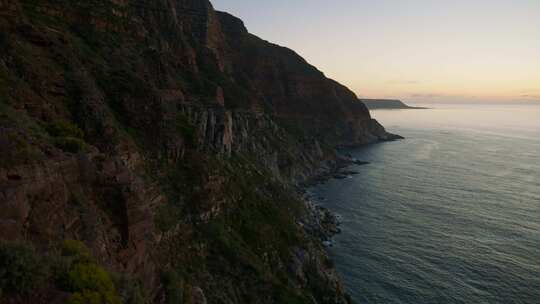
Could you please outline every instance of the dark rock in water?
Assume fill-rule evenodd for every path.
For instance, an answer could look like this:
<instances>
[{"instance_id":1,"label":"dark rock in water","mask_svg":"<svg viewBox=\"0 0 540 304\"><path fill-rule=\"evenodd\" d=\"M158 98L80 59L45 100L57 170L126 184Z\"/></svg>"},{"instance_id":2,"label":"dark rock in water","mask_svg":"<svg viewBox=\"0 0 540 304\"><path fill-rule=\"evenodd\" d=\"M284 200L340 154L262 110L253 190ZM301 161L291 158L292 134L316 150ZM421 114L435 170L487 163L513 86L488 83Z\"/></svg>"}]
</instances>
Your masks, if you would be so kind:
<instances>
[{"instance_id":1,"label":"dark rock in water","mask_svg":"<svg viewBox=\"0 0 540 304\"><path fill-rule=\"evenodd\" d=\"M354 159L353 164L358 165L365 165L369 164L369 162L363 161L355 160Z\"/></svg>"},{"instance_id":2,"label":"dark rock in water","mask_svg":"<svg viewBox=\"0 0 540 304\"><path fill-rule=\"evenodd\" d=\"M329 241L323 241L322 244L324 247L333 247L333 242Z\"/></svg>"}]
</instances>

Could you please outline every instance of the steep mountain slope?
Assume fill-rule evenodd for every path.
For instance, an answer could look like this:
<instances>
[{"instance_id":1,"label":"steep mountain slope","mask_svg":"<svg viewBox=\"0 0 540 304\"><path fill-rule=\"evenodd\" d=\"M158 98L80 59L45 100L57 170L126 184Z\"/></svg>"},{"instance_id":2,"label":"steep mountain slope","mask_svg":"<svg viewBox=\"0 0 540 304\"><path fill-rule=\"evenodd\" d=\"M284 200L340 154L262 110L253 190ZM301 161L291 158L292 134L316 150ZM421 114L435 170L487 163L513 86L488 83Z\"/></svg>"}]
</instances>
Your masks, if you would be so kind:
<instances>
[{"instance_id":1,"label":"steep mountain slope","mask_svg":"<svg viewBox=\"0 0 540 304\"><path fill-rule=\"evenodd\" d=\"M292 51L271 44L249 34L239 19L214 10L207 0L167 0L147 1L113 0L0 0L0 257L0 296L3 303L173 303L344 303L348 301L335 270L316 237L303 228L316 222L293 187L343 161L334 150L335 146L363 144L396 138L371 118L367 109L348 89L327 78Z\"/></svg>"}]
</instances>

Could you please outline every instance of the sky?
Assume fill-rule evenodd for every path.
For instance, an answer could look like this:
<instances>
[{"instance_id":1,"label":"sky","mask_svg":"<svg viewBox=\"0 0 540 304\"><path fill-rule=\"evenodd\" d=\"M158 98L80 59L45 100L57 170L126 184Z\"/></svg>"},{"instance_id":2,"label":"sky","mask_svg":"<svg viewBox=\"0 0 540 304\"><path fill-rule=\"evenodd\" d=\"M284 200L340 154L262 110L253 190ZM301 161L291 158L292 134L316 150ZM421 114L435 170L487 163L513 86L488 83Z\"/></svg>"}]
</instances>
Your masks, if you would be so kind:
<instances>
[{"instance_id":1,"label":"sky","mask_svg":"<svg viewBox=\"0 0 540 304\"><path fill-rule=\"evenodd\" d=\"M431 102L519 102L540 101L540 0L318 0L212 0L215 9L226 11L243 19L249 31L268 41L293 49L326 75L346 85L361 98L397 98L414 103Z\"/></svg>"}]
</instances>

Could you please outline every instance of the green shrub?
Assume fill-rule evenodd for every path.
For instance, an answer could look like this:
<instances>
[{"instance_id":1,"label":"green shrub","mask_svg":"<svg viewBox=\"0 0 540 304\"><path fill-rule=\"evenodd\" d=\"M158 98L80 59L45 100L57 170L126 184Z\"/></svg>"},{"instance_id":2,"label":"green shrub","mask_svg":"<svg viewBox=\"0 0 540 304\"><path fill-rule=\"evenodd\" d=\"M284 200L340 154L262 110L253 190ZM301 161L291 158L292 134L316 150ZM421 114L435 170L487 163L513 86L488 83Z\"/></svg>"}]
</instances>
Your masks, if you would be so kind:
<instances>
[{"instance_id":1,"label":"green shrub","mask_svg":"<svg viewBox=\"0 0 540 304\"><path fill-rule=\"evenodd\" d=\"M75 240L68 240L70 239L63 241L62 248L62 255L67 256L75 257L81 260L85 260L88 261L92 259L92 256L90 251L86 245L83 242Z\"/></svg>"},{"instance_id":2,"label":"green shrub","mask_svg":"<svg viewBox=\"0 0 540 304\"><path fill-rule=\"evenodd\" d=\"M69 272L68 275L71 290L75 291L86 290L91 290L108 292L115 289L112 281L108 273L102 268L94 264L88 263L76 263Z\"/></svg>"},{"instance_id":3,"label":"green shrub","mask_svg":"<svg viewBox=\"0 0 540 304\"><path fill-rule=\"evenodd\" d=\"M83 141L77 138L69 137L61 137L55 139L55 146L62 150L66 152L73 153L77 153L81 151L84 148L85 144Z\"/></svg>"},{"instance_id":4,"label":"green shrub","mask_svg":"<svg viewBox=\"0 0 540 304\"><path fill-rule=\"evenodd\" d=\"M43 264L41 259L32 247L28 245L15 243L4 243L0 245L0 290L9 293L27 293L42 286L47 277L47 269Z\"/></svg>"},{"instance_id":5,"label":"green shrub","mask_svg":"<svg viewBox=\"0 0 540 304\"><path fill-rule=\"evenodd\" d=\"M117 304L123 303L118 296L113 294L109 295L104 295L94 291L84 290L83 291L74 293L66 302L66 304L114 304L119 303Z\"/></svg>"},{"instance_id":6,"label":"green shrub","mask_svg":"<svg viewBox=\"0 0 540 304\"><path fill-rule=\"evenodd\" d=\"M54 137L64 137L80 139L82 140L84 137L84 132L77 126L69 122L65 121L57 121L48 125L46 129L49 134Z\"/></svg>"},{"instance_id":7,"label":"green shrub","mask_svg":"<svg viewBox=\"0 0 540 304\"><path fill-rule=\"evenodd\" d=\"M48 125L46 129L49 134L56 139L54 139L55 146L61 149L66 152L73 153L78 153L84 148L85 144L83 139L84 137L84 132L77 126L69 122L65 121L57 121Z\"/></svg>"},{"instance_id":8,"label":"green shrub","mask_svg":"<svg viewBox=\"0 0 540 304\"><path fill-rule=\"evenodd\" d=\"M117 293L111 278L106 270L99 266L93 263L84 263L80 262L73 265L67 275L67 287L69 291L74 292L72 299L76 300L87 299L91 300L96 298L98 294L101 301L98 303L117 304L121 303L121 300Z\"/></svg>"},{"instance_id":9,"label":"green shrub","mask_svg":"<svg viewBox=\"0 0 540 304\"><path fill-rule=\"evenodd\" d=\"M62 256L75 258L75 262L67 269L67 273L61 274L60 283L61 287L67 291L74 293L68 301L71 304L76 304L80 303L89 304L97 303L102 304L118 304L122 303L111 278L108 272L93 261L90 251L85 244L79 241L71 240L65 240L62 246Z\"/></svg>"},{"instance_id":10,"label":"green shrub","mask_svg":"<svg viewBox=\"0 0 540 304\"><path fill-rule=\"evenodd\" d=\"M74 293L66 302L66 304L102 304L102 298L100 294L96 292L85 290L85 291Z\"/></svg>"}]
</instances>

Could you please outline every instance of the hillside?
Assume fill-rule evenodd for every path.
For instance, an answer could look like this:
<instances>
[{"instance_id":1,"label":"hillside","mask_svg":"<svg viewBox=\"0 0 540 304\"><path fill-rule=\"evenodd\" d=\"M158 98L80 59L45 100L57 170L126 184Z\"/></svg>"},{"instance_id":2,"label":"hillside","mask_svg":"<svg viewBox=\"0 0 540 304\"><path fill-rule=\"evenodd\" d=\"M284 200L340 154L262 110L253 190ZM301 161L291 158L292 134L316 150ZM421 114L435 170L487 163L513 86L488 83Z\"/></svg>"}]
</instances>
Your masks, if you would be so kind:
<instances>
[{"instance_id":1,"label":"hillside","mask_svg":"<svg viewBox=\"0 0 540 304\"><path fill-rule=\"evenodd\" d=\"M348 303L348 298L332 263L321 246L320 221L296 192L303 183L347 161L334 150L339 146L353 146L398 138L372 119L367 108L350 90L327 77L291 50L270 43L248 33L241 20L215 10L207 0L159 0L153 1L109 0L0 0L0 209L0 303Z\"/></svg>"},{"instance_id":2,"label":"hillside","mask_svg":"<svg viewBox=\"0 0 540 304\"><path fill-rule=\"evenodd\" d=\"M361 99L361 100L370 110L381 109L426 109L422 107L414 107L407 105L401 101L400 100L378 99Z\"/></svg>"}]
</instances>

